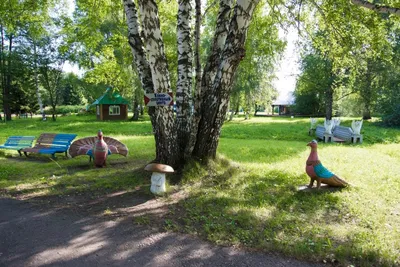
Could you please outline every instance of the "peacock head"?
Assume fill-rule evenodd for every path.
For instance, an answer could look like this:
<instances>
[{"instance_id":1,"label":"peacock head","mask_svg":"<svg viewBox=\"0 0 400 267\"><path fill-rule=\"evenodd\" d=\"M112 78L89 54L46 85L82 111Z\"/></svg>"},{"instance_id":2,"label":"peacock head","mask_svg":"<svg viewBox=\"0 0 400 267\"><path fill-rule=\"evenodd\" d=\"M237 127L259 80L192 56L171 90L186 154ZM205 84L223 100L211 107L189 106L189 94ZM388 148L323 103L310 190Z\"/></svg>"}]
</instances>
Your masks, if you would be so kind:
<instances>
[{"instance_id":1,"label":"peacock head","mask_svg":"<svg viewBox=\"0 0 400 267\"><path fill-rule=\"evenodd\" d=\"M313 140L306 145L309 146L313 148L317 148L318 142L315 140Z\"/></svg>"}]
</instances>

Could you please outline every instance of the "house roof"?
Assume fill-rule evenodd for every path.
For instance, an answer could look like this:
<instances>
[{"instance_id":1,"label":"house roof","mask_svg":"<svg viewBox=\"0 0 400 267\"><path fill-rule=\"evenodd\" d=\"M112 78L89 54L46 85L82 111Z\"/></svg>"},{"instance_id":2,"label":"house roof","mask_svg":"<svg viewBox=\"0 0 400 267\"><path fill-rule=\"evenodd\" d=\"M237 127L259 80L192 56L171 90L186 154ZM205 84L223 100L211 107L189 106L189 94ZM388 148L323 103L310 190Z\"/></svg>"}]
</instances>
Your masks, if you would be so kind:
<instances>
[{"instance_id":1,"label":"house roof","mask_svg":"<svg viewBox=\"0 0 400 267\"><path fill-rule=\"evenodd\" d=\"M92 103L89 107L91 106L103 104L117 104L115 105L122 104L128 104L129 102L129 101L122 97L119 93L120 92L112 92L114 91L110 88L107 88L106 92L100 97Z\"/></svg>"},{"instance_id":2,"label":"house roof","mask_svg":"<svg viewBox=\"0 0 400 267\"><path fill-rule=\"evenodd\" d=\"M273 102L272 105L275 106L287 106L292 105L288 102L282 102L284 101L280 102Z\"/></svg>"}]
</instances>

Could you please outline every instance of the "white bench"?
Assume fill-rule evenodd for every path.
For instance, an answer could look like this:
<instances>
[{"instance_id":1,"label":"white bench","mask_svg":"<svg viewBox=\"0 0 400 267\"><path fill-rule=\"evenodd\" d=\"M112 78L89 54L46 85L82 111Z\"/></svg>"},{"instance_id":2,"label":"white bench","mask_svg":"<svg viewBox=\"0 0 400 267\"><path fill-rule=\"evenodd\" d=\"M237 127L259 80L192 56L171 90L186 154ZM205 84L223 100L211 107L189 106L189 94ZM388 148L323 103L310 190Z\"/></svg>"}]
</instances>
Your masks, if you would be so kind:
<instances>
[{"instance_id":1,"label":"white bench","mask_svg":"<svg viewBox=\"0 0 400 267\"><path fill-rule=\"evenodd\" d=\"M336 141L333 135L334 134L329 134L325 133L325 127L321 125L317 125L315 131L316 137L321 140L322 140L326 143L327 142L331 142Z\"/></svg>"},{"instance_id":2,"label":"white bench","mask_svg":"<svg viewBox=\"0 0 400 267\"><path fill-rule=\"evenodd\" d=\"M334 138L335 137L336 137L352 143L357 143L358 139L362 144L362 135L358 135L354 134L352 129L349 127L340 126L336 126L333 131Z\"/></svg>"}]
</instances>

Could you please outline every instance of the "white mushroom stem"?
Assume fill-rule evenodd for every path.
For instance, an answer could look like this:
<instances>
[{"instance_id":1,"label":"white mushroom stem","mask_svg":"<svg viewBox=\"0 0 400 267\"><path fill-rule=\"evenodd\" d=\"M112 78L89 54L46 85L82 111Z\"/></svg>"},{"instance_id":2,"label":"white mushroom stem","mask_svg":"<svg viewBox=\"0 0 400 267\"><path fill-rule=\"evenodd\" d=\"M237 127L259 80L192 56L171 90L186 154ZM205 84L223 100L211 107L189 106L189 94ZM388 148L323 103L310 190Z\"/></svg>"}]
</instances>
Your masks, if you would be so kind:
<instances>
[{"instance_id":1,"label":"white mushroom stem","mask_svg":"<svg viewBox=\"0 0 400 267\"><path fill-rule=\"evenodd\" d=\"M158 194L166 192L166 188L165 184L166 180L165 173L153 172L151 178L151 186L150 191L154 194Z\"/></svg>"}]
</instances>

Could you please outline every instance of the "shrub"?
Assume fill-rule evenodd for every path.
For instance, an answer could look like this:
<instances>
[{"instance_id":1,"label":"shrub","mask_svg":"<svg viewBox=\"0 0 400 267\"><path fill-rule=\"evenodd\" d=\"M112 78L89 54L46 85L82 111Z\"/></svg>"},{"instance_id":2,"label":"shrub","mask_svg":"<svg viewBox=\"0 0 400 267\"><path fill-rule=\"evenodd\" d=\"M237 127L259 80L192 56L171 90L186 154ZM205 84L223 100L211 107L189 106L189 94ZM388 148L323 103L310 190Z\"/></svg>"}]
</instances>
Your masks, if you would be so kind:
<instances>
[{"instance_id":1,"label":"shrub","mask_svg":"<svg viewBox=\"0 0 400 267\"><path fill-rule=\"evenodd\" d=\"M392 114L386 115L382 117L382 120L385 125L391 127L399 127L400 125L400 105L397 105Z\"/></svg>"},{"instance_id":2,"label":"shrub","mask_svg":"<svg viewBox=\"0 0 400 267\"><path fill-rule=\"evenodd\" d=\"M66 115L69 114L74 113L78 113L80 110L85 109L85 106L77 105L64 105L60 106L57 106L56 109L56 114ZM51 107L50 108L49 106L45 108L44 111L46 115L50 115L52 114Z\"/></svg>"}]
</instances>

